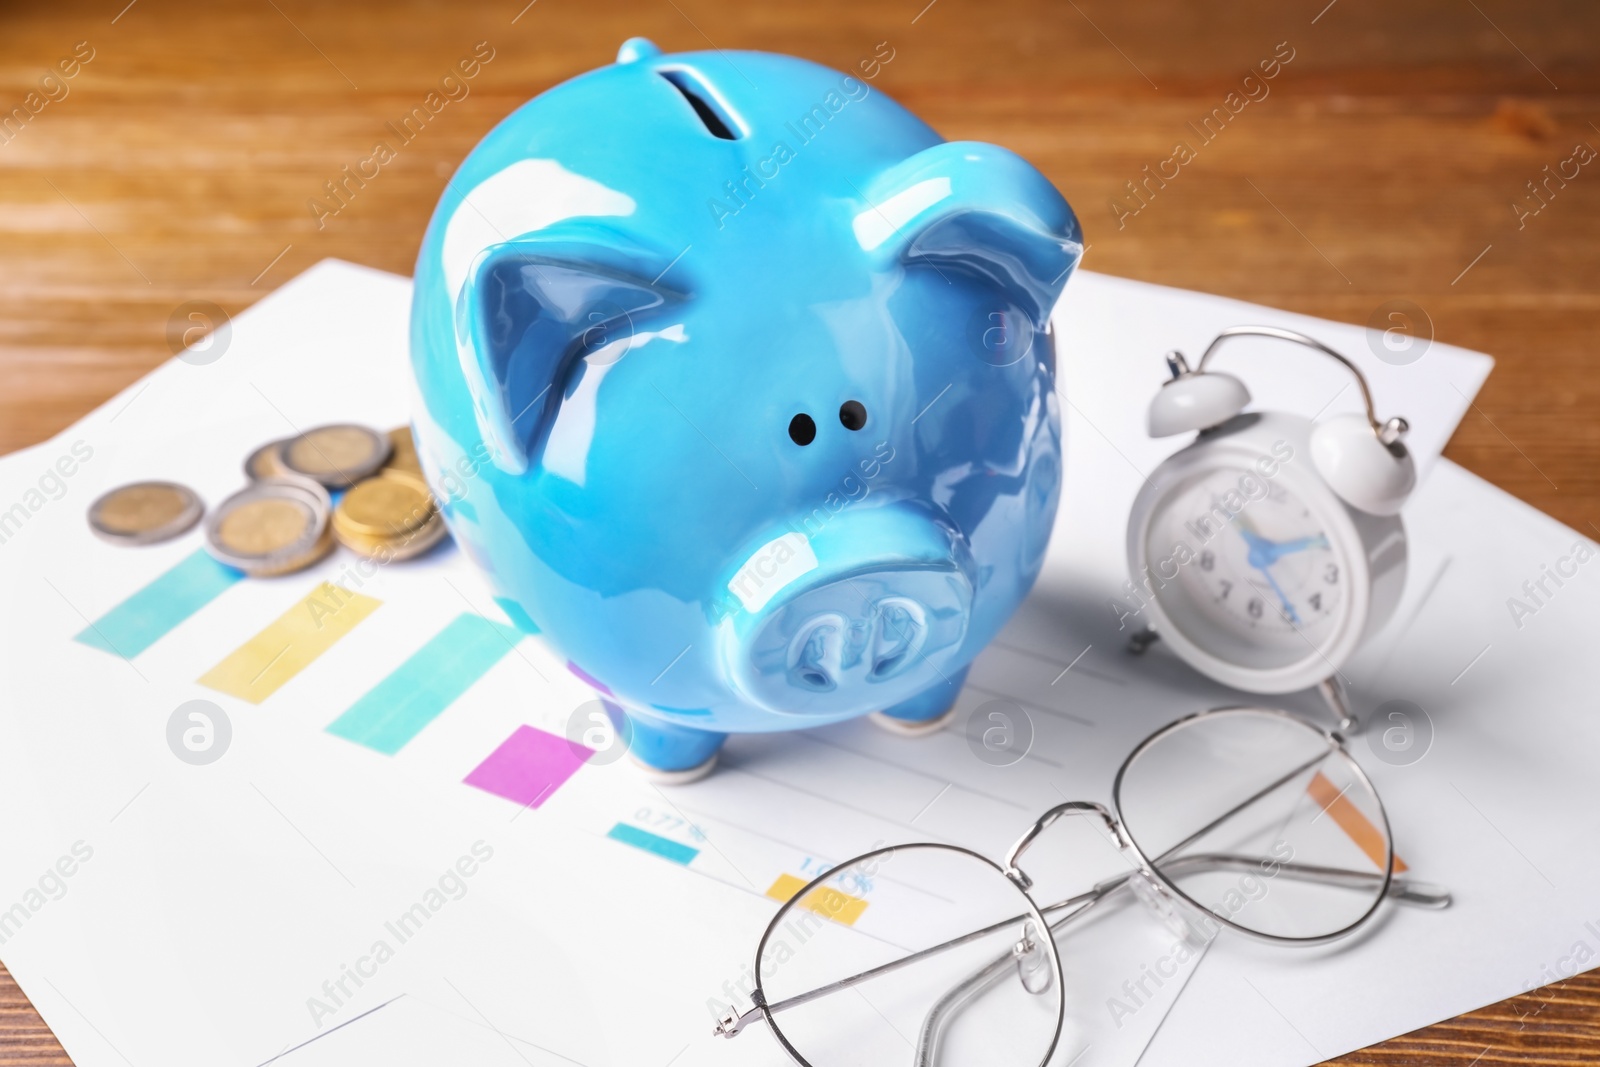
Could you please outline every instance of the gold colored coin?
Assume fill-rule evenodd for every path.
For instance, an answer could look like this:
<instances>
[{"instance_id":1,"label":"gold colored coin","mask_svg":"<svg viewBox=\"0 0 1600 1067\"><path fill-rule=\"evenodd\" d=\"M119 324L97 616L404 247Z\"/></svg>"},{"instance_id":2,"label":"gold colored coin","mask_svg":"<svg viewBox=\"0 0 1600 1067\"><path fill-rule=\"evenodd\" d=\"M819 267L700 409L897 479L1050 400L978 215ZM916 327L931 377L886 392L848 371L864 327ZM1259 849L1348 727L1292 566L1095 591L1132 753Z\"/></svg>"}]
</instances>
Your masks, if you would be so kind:
<instances>
[{"instance_id":1,"label":"gold colored coin","mask_svg":"<svg viewBox=\"0 0 1600 1067\"><path fill-rule=\"evenodd\" d=\"M390 430L387 435L392 445L392 453L386 465L388 469L399 469L421 473L420 460L416 451L414 438L410 426L401 426Z\"/></svg>"},{"instance_id":2,"label":"gold colored coin","mask_svg":"<svg viewBox=\"0 0 1600 1067\"><path fill-rule=\"evenodd\" d=\"M249 501L228 512L218 524L217 535L219 542L232 551L252 555L265 555L282 551L302 539L316 521L315 513L297 501L269 498Z\"/></svg>"},{"instance_id":3,"label":"gold colored coin","mask_svg":"<svg viewBox=\"0 0 1600 1067\"><path fill-rule=\"evenodd\" d=\"M396 536L412 532L426 524L436 510L432 497L417 480L397 472L386 472L380 476L368 479L354 486L346 492L334 515L335 527L340 530L383 537Z\"/></svg>"},{"instance_id":4,"label":"gold colored coin","mask_svg":"<svg viewBox=\"0 0 1600 1067\"><path fill-rule=\"evenodd\" d=\"M334 532L339 542L358 554L384 563L405 561L421 555L434 547L446 538L448 531L441 515L437 511L427 523L413 532L396 537L387 538L363 534L335 525Z\"/></svg>"},{"instance_id":5,"label":"gold colored coin","mask_svg":"<svg viewBox=\"0 0 1600 1067\"><path fill-rule=\"evenodd\" d=\"M362 426L343 424L315 428L285 442L281 454L282 466L290 473L308 477L329 488L346 488L373 474L388 460L393 446L388 438Z\"/></svg>"},{"instance_id":6,"label":"gold colored coin","mask_svg":"<svg viewBox=\"0 0 1600 1067\"><path fill-rule=\"evenodd\" d=\"M116 488L99 497L90 507L87 517L92 531L103 539L118 544L139 545L155 543L171 539L193 527L203 513L204 508L197 495L186 487L171 482L142 482Z\"/></svg>"}]
</instances>

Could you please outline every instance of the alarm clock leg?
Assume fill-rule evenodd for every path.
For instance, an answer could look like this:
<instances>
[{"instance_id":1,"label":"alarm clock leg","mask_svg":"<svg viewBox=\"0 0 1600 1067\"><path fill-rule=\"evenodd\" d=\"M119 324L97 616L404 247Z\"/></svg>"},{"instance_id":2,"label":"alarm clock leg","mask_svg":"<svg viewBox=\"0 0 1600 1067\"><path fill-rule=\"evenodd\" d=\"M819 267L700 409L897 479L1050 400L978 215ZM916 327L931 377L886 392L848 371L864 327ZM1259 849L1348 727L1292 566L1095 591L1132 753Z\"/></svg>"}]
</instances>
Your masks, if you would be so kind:
<instances>
[{"instance_id":1,"label":"alarm clock leg","mask_svg":"<svg viewBox=\"0 0 1600 1067\"><path fill-rule=\"evenodd\" d=\"M628 751L635 763L657 782L664 784L685 784L703 778L714 768L718 754L726 738L723 733L680 726L662 721L629 714Z\"/></svg>"},{"instance_id":2,"label":"alarm clock leg","mask_svg":"<svg viewBox=\"0 0 1600 1067\"><path fill-rule=\"evenodd\" d=\"M1342 734L1350 736L1360 733L1360 722L1350 708L1344 686L1336 674L1318 683L1318 689L1329 707L1337 724L1335 729Z\"/></svg>"},{"instance_id":3,"label":"alarm clock leg","mask_svg":"<svg viewBox=\"0 0 1600 1067\"><path fill-rule=\"evenodd\" d=\"M1127 651L1134 655L1142 655L1153 644L1159 639L1159 633L1152 628L1146 627L1130 635L1127 645Z\"/></svg>"},{"instance_id":4,"label":"alarm clock leg","mask_svg":"<svg viewBox=\"0 0 1600 1067\"><path fill-rule=\"evenodd\" d=\"M919 736L935 732L943 728L954 715L956 701L964 684L970 665L954 673L913 697L869 716L870 720L880 727L903 736Z\"/></svg>"}]
</instances>

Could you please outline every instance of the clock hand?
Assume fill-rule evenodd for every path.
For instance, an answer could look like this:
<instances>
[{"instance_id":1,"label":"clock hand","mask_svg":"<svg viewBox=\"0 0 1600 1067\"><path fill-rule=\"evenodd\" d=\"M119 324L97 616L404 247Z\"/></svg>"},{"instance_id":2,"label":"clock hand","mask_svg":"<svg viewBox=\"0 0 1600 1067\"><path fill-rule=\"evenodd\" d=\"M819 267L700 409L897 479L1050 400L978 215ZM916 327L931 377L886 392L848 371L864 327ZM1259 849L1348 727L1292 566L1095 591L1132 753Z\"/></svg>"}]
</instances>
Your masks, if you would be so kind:
<instances>
[{"instance_id":1,"label":"clock hand","mask_svg":"<svg viewBox=\"0 0 1600 1067\"><path fill-rule=\"evenodd\" d=\"M1273 551L1274 556L1278 557L1312 548L1329 548L1325 533L1313 536L1301 538L1294 541L1286 542L1275 545Z\"/></svg>"},{"instance_id":2,"label":"clock hand","mask_svg":"<svg viewBox=\"0 0 1600 1067\"><path fill-rule=\"evenodd\" d=\"M1261 572L1282 604L1284 614L1293 625L1299 625L1298 615L1269 569L1286 548L1291 551L1310 546L1293 542L1281 545L1266 538L1257 533L1236 514L1232 522L1248 546L1247 562L1253 568Z\"/></svg>"},{"instance_id":3,"label":"clock hand","mask_svg":"<svg viewBox=\"0 0 1600 1067\"><path fill-rule=\"evenodd\" d=\"M1328 544L1325 533L1285 542L1275 542L1262 536L1249 526L1241 522L1237 522L1236 527L1250 549L1253 567L1258 558L1268 565L1285 555L1313 548L1327 548Z\"/></svg>"},{"instance_id":4,"label":"clock hand","mask_svg":"<svg viewBox=\"0 0 1600 1067\"><path fill-rule=\"evenodd\" d=\"M1271 588L1279 598L1283 606L1285 614L1292 625L1298 626L1300 621L1295 610L1269 570L1264 566L1257 567L1266 578Z\"/></svg>"}]
</instances>

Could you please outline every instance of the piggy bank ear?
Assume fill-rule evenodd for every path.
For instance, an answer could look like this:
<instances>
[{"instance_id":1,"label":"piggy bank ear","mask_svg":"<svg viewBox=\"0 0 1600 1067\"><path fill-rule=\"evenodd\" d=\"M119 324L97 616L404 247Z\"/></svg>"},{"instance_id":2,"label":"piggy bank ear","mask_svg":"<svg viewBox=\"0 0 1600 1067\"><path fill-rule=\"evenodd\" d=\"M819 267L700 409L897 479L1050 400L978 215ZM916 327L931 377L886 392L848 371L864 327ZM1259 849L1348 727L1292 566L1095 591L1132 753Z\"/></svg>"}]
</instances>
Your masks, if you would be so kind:
<instances>
[{"instance_id":1,"label":"piggy bank ear","mask_svg":"<svg viewBox=\"0 0 1600 1067\"><path fill-rule=\"evenodd\" d=\"M492 246L479 255L458 298L455 317L458 352L483 436L493 451L495 463L511 473L522 473L541 429L561 403L562 385L575 360L614 362L623 356L643 323L681 295L657 284L670 259L625 244L603 244L581 241L525 239Z\"/></svg>"},{"instance_id":2,"label":"piggy bank ear","mask_svg":"<svg viewBox=\"0 0 1600 1067\"><path fill-rule=\"evenodd\" d=\"M1074 213L1054 186L1022 157L996 146L974 142L945 142L918 153L885 172L867 190L868 203L854 220L854 231L862 248L886 261L926 262L938 268L976 273L991 280L1032 317L1035 328L1044 330L1050 311L1082 253L1082 235Z\"/></svg>"}]
</instances>

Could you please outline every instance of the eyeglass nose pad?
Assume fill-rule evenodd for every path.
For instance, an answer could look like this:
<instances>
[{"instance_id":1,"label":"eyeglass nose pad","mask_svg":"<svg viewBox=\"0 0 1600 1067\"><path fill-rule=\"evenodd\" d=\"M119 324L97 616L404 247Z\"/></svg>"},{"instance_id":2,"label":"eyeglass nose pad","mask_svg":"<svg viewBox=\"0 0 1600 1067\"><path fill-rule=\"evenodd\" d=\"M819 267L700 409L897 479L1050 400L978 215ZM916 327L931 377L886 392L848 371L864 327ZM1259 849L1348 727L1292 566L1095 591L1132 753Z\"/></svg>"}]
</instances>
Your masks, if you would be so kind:
<instances>
[{"instance_id":1,"label":"eyeglass nose pad","mask_svg":"<svg viewBox=\"0 0 1600 1067\"><path fill-rule=\"evenodd\" d=\"M1188 914L1192 909L1180 902L1170 890L1146 871L1140 870L1132 876L1129 883L1135 897L1177 937L1194 948L1205 947L1214 937L1217 929L1209 924L1204 928L1192 921Z\"/></svg>"},{"instance_id":2,"label":"eyeglass nose pad","mask_svg":"<svg viewBox=\"0 0 1600 1067\"><path fill-rule=\"evenodd\" d=\"M1049 964L1049 954L1032 921L1024 924L1020 938L1013 946L1012 951L1019 980L1025 991L1033 995L1041 995L1049 991L1053 983L1053 971Z\"/></svg>"}]
</instances>

